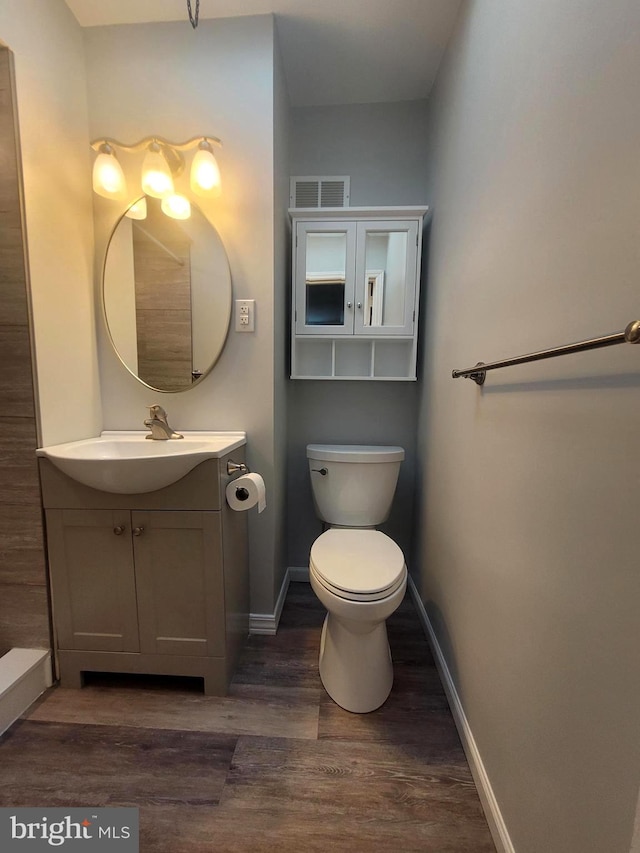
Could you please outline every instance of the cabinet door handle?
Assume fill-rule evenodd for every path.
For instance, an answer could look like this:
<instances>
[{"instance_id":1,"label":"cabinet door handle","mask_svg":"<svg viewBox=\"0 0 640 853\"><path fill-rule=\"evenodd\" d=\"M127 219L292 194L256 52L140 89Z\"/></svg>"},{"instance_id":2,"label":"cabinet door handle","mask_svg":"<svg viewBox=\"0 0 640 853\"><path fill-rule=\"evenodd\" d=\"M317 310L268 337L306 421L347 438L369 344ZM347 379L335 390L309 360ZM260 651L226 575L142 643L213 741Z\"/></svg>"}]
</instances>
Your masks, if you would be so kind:
<instances>
[{"instance_id":1,"label":"cabinet door handle","mask_svg":"<svg viewBox=\"0 0 640 853\"><path fill-rule=\"evenodd\" d=\"M113 527L113 533L117 536L122 536L126 529L124 525L118 525Z\"/></svg>"},{"instance_id":2,"label":"cabinet door handle","mask_svg":"<svg viewBox=\"0 0 640 853\"><path fill-rule=\"evenodd\" d=\"M349 309L352 308L352 302L347 302L347 306Z\"/></svg>"},{"instance_id":3,"label":"cabinet door handle","mask_svg":"<svg viewBox=\"0 0 640 853\"><path fill-rule=\"evenodd\" d=\"M357 305L358 309L361 309L362 307L362 303L360 302L359 301Z\"/></svg>"},{"instance_id":4,"label":"cabinet door handle","mask_svg":"<svg viewBox=\"0 0 640 853\"><path fill-rule=\"evenodd\" d=\"M143 525L133 528L133 535L139 537L137 536L141 536L144 531L144 527Z\"/></svg>"}]
</instances>

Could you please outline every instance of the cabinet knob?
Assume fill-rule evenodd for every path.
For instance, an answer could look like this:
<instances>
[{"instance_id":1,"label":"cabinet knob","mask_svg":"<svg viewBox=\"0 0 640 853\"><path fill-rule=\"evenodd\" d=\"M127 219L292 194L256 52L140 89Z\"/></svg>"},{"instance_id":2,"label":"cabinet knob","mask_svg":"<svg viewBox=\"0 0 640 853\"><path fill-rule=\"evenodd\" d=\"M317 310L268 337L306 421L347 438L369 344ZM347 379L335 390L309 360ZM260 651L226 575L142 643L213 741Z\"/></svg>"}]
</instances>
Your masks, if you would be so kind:
<instances>
[{"instance_id":1,"label":"cabinet knob","mask_svg":"<svg viewBox=\"0 0 640 853\"><path fill-rule=\"evenodd\" d=\"M359 301L357 305L358 309L361 309L362 307L362 303L360 302Z\"/></svg>"},{"instance_id":2,"label":"cabinet knob","mask_svg":"<svg viewBox=\"0 0 640 853\"><path fill-rule=\"evenodd\" d=\"M122 536L125 531L125 526L121 525L118 525L113 527L113 533L117 536Z\"/></svg>"},{"instance_id":3,"label":"cabinet knob","mask_svg":"<svg viewBox=\"0 0 640 853\"><path fill-rule=\"evenodd\" d=\"M348 308L352 308L352 302L347 302L347 306Z\"/></svg>"},{"instance_id":4,"label":"cabinet knob","mask_svg":"<svg viewBox=\"0 0 640 853\"><path fill-rule=\"evenodd\" d=\"M140 526L133 528L133 535L139 537L137 536L141 536L144 531L144 526Z\"/></svg>"}]
</instances>

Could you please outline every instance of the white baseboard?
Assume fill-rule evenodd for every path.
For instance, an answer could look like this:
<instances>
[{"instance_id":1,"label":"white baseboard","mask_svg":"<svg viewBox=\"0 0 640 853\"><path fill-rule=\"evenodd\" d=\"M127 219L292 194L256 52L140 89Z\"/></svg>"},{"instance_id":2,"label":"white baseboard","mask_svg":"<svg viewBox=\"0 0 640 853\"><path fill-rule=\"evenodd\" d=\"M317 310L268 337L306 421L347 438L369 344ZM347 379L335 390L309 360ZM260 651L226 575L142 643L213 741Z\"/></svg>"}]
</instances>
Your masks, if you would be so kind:
<instances>
[{"instance_id":1,"label":"white baseboard","mask_svg":"<svg viewBox=\"0 0 640 853\"><path fill-rule=\"evenodd\" d=\"M409 575L408 582L409 590L419 615L422 625L433 651L435 660L452 713L479 795L484 812L498 853L516 853L510 838L483 762L443 653L413 579Z\"/></svg>"},{"instance_id":2,"label":"white baseboard","mask_svg":"<svg viewBox=\"0 0 640 853\"><path fill-rule=\"evenodd\" d=\"M4 733L52 683L51 657L49 650L13 648L0 658L0 734Z\"/></svg>"},{"instance_id":3,"label":"white baseboard","mask_svg":"<svg viewBox=\"0 0 640 853\"><path fill-rule=\"evenodd\" d=\"M290 574L291 570L287 569L285 573L279 595L275 606L275 610L273 614L269 613L264 614L256 613L250 613L249 620L249 634L271 635L275 635L277 630L289 585L291 579Z\"/></svg>"}]
</instances>

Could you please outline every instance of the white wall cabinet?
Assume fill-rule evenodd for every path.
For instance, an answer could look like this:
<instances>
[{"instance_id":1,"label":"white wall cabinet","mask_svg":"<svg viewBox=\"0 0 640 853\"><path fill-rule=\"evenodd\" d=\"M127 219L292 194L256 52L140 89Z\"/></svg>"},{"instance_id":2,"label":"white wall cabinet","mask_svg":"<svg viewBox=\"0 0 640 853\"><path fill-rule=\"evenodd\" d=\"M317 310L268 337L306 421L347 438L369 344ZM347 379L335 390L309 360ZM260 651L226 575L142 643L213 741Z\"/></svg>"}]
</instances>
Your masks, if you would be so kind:
<instances>
[{"instance_id":1,"label":"white wall cabinet","mask_svg":"<svg viewBox=\"0 0 640 853\"><path fill-rule=\"evenodd\" d=\"M291 209L293 253L292 358L291 378L299 379L412 380L416 378L416 349L422 228L426 207L381 208Z\"/></svg>"}]
</instances>

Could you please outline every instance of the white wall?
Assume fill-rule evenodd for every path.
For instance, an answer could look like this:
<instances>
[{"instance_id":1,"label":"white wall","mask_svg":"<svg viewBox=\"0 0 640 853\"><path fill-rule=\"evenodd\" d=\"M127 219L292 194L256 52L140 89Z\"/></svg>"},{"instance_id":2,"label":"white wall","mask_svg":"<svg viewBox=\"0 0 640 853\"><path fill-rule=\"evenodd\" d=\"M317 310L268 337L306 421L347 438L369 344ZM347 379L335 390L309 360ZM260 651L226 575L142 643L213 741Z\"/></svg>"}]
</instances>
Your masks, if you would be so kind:
<instances>
[{"instance_id":1,"label":"white wall","mask_svg":"<svg viewBox=\"0 0 640 853\"><path fill-rule=\"evenodd\" d=\"M100 429L100 401L98 383L93 292L93 243L90 160L87 142L87 107L84 74L84 56L81 29L63 0L4 0L0 5L0 39L13 51L15 58L17 101L21 141L30 285L34 330L40 441L46 445L95 435Z\"/></svg>"},{"instance_id":2,"label":"white wall","mask_svg":"<svg viewBox=\"0 0 640 853\"><path fill-rule=\"evenodd\" d=\"M423 394L420 424L420 587L517 853L629 853L640 774L640 646L638 536L640 349L626 345L489 373L483 391L467 380L451 380L451 370L618 330L639 316L640 200L640 5L622 0L540 0L478 0L467 4L435 87L430 118L429 182L433 189L434 219L431 233Z\"/></svg>"},{"instance_id":3,"label":"white wall","mask_svg":"<svg viewBox=\"0 0 640 853\"><path fill-rule=\"evenodd\" d=\"M229 255L234 297L256 299L256 330L254 334L230 333L222 356L209 377L186 393L155 395L167 410L174 429L243 429L248 433L248 460L252 469L264 474L268 495L267 511L250 516L251 602L252 612L272 612L274 578L280 571L277 560L281 474L277 471L274 450L274 353L273 22L271 16L201 21L195 32L186 22L90 28L85 31L91 138L108 135L128 144L155 133L177 142L202 134L220 136L224 147L216 154L222 172L223 192L221 199L196 201L218 230ZM127 373L115 356L101 326L100 357L105 429L139 429L154 395ZM108 235L124 205L95 197L97 269L101 268ZM136 180L141 160L122 154L121 161L125 167L132 199L137 193ZM186 172L177 183L189 195Z\"/></svg>"}]
</instances>

